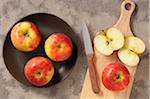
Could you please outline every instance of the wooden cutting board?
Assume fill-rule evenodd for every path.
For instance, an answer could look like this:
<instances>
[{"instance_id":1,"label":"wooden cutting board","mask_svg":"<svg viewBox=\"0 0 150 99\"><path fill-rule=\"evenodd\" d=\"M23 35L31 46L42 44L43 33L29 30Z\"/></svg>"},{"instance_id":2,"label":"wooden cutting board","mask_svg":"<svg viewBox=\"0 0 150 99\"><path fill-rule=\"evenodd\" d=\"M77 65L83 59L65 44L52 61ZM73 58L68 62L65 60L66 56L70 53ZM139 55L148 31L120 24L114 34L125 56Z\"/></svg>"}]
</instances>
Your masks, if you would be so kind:
<instances>
[{"instance_id":1,"label":"wooden cutting board","mask_svg":"<svg viewBox=\"0 0 150 99\"><path fill-rule=\"evenodd\" d=\"M96 68L98 76L99 87L100 87L102 93L101 94L97 94L93 93L91 86L91 83L89 75L89 69L88 69L86 74L84 83L82 89L81 96L80 94L80 99L129 99L129 98L131 91L135 74L137 66L133 67L126 66L130 73L131 79L130 77L130 82L128 86L125 90L118 92L109 91L109 90L105 88L102 82L101 78L101 74L103 70L108 64L116 62L120 62L117 56L117 52L115 52L110 56L105 56L100 53L94 48L95 55L94 56L94 61ZM131 16L135 8L135 4L134 2L129 0L124 0L121 6L121 14L119 19L113 27L114 27L121 31L124 35L125 36L133 35L130 26L130 22Z\"/></svg>"}]
</instances>

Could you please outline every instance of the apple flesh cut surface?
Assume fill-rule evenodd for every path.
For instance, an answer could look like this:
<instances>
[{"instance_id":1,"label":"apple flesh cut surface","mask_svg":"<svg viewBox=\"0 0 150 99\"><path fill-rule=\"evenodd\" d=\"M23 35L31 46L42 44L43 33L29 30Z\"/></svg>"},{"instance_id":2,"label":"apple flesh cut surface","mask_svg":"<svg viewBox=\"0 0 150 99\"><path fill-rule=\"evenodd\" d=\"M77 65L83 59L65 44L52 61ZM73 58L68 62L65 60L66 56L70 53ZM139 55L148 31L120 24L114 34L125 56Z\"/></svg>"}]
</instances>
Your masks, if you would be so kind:
<instances>
[{"instance_id":1,"label":"apple flesh cut surface","mask_svg":"<svg viewBox=\"0 0 150 99\"><path fill-rule=\"evenodd\" d=\"M145 48L145 46L144 42L140 39L136 37L132 36L130 36L126 38L125 41L124 47L119 50L118 52L118 56L121 61L125 64L129 66L136 66L139 62L140 59L139 56L140 55L144 52Z\"/></svg>"},{"instance_id":2,"label":"apple flesh cut surface","mask_svg":"<svg viewBox=\"0 0 150 99\"><path fill-rule=\"evenodd\" d=\"M41 39L41 37L38 29L35 25L34 23L28 21L24 21L19 23L18 23L12 28L11 33L11 39L12 43L16 49L20 50L21 51L27 52L32 51L37 48L40 43Z\"/></svg>"},{"instance_id":3,"label":"apple flesh cut surface","mask_svg":"<svg viewBox=\"0 0 150 99\"><path fill-rule=\"evenodd\" d=\"M104 69L102 73L102 81L105 87L110 90L113 91L121 91L125 89L128 85L130 81L130 75L128 70L123 64L119 63L112 63L108 65L104 68Z\"/></svg>"},{"instance_id":4,"label":"apple flesh cut surface","mask_svg":"<svg viewBox=\"0 0 150 99\"><path fill-rule=\"evenodd\" d=\"M62 33L55 33L51 35L47 38L47 39L45 43L45 51L48 57L54 61L60 62L61 61L67 60L71 55L73 50L73 45L71 39L66 35Z\"/></svg>"},{"instance_id":5,"label":"apple flesh cut surface","mask_svg":"<svg viewBox=\"0 0 150 99\"><path fill-rule=\"evenodd\" d=\"M30 83L36 86L43 86L49 83L52 78L54 74L54 69L53 65L49 59L39 56L38 56L36 57L35 57L31 59L27 62L25 66L24 71L26 77Z\"/></svg>"},{"instance_id":6,"label":"apple flesh cut surface","mask_svg":"<svg viewBox=\"0 0 150 99\"><path fill-rule=\"evenodd\" d=\"M114 52L112 51L115 51L123 47L124 43L124 37L123 35L120 31L115 28L111 28L106 31L108 32L101 31L103 32L101 32L94 38L94 42L96 49L100 52L105 55L110 55Z\"/></svg>"}]
</instances>

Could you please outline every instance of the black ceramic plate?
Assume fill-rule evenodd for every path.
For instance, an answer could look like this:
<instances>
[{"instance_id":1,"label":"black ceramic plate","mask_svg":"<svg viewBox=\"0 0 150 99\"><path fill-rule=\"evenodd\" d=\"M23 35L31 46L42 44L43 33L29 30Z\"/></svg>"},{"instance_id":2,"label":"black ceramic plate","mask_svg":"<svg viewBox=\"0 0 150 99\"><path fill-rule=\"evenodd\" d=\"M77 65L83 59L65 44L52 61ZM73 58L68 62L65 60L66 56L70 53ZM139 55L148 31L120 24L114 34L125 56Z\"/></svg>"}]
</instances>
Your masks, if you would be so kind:
<instances>
[{"instance_id":1,"label":"black ceramic plate","mask_svg":"<svg viewBox=\"0 0 150 99\"><path fill-rule=\"evenodd\" d=\"M55 72L53 77L49 84L45 85L45 87L54 85L55 84L60 82L66 78L70 74L73 67L76 61L77 57L77 46L76 46L78 39L77 37L69 25L61 19L53 15L44 13L36 13L38 14L33 14L23 18L14 24L12 27L19 22L22 21L30 21L34 23L38 28L41 34L42 38L42 40L39 47L35 50L31 52L22 52L15 49L11 42L10 36L11 30L12 28L9 31L6 37L3 48L3 53L4 61L8 70L12 75L15 79L24 84L30 86L32 86L25 77L24 72L24 67L26 62L31 58L37 56L43 56L48 58L45 53L44 48L44 43L47 37L52 34L58 32L64 33L70 37L72 41L74 46L73 45L74 49L73 52L70 58L65 61L61 62L56 62L52 61L52 64L53 62L55 68Z\"/></svg>"}]
</instances>

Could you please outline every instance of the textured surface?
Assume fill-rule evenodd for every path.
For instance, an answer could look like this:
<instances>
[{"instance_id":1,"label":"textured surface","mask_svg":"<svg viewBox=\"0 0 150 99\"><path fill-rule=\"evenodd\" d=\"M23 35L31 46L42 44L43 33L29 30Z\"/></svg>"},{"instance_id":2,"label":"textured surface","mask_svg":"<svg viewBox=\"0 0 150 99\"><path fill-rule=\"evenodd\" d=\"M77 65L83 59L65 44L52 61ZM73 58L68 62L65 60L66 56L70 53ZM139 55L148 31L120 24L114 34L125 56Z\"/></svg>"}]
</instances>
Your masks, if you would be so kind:
<instances>
[{"instance_id":1,"label":"textured surface","mask_svg":"<svg viewBox=\"0 0 150 99\"><path fill-rule=\"evenodd\" d=\"M84 20L88 25L92 38L94 37L95 33L103 28L111 26L118 19L120 10L120 5L122 0L1 0L0 5L0 99L57 99L79 99L81 88L83 83L86 70L86 62L83 44L81 34L81 25L82 27L81 21ZM78 54L79 56L75 67L73 71L69 77L65 80L59 84L49 88L35 88L27 87L21 84L12 77L7 70L4 64L2 56L2 47L4 39L8 30L16 21L25 16L32 13L36 13L37 12L44 12L51 13L58 16L66 21L74 30L78 35L81 40L78 42L78 46L80 49ZM148 10L149 0L135 0L138 6L136 11L132 20L132 29L134 33L138 36L143 39L147 46L146 51L142 57L142 61L141 61L137 70L135 79L130 99L149 99L148 93L149 83L148 85L149 73L149 43L148 37L149 35L149 28L148 30L149 22L149 15Z\"/></svg>"}]
</instances>

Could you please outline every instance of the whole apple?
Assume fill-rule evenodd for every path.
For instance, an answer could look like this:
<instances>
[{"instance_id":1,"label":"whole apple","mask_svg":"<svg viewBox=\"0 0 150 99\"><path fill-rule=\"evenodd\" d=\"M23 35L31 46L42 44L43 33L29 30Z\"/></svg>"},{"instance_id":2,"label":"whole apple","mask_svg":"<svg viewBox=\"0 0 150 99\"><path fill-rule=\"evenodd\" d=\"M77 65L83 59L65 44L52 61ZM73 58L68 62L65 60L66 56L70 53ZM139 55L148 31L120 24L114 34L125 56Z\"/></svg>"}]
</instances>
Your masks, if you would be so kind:
<instances>
[{"instance_id":1,"label":"whole apple","mask_svg":"<svg viewBox=\"0 0 150 99\"><path fill-rule=\"evenodd\" d=\"M45 43L45 51L48 57L54 61L61 62L59 61L63 61L67 59L71 56L73 49L73 45L71 39L66 35L62 33L55 33L51 35L47 38L47 39Z\"/></svg>"},{"instance_id":2,"label":"whole apple","mask_svg":"<svg viewBox=\"0 0 150 99\"><path fill-rule=\"evenodd\" d=\"M54 74L54 69L53 65L49 59L39 56L37 57L35 57L29 60L26 64L24 70L25 75L29 82L36 86L42 86L47 84L52 78Z\"/></svg>"},{"instance_id":3,"label":"whole apple","mask_svg":"<svg viewBox=\"0 0 150 99\"><path fill-rule=\"evenodd\" d=\"M119 63L112 63L105 67L102 73L102 81L105 87L110 90L113 91L119 91L123 90L128 86L130 79L130 75L128 70L123 64Z\"/></svg>"},{"instance_id":4,"label":"whole apple","mask_svg":"<svg viewBox=\"0 0 150 99\"><path fill-rule=\"evenodd\" d=\"M41 39L41 36L38 29L35 25L34 23L28 21L25 21L17 23L12 29L11 32L11 39L12 43L16 49L17 49L21 51L26 52L32 51L37 48L40 43Z\"/></svg>"}]
</instances>

